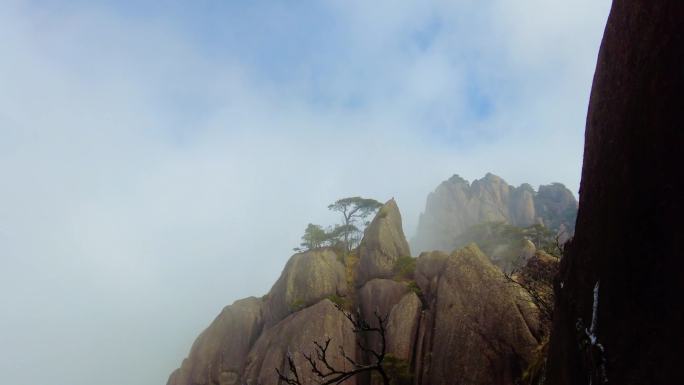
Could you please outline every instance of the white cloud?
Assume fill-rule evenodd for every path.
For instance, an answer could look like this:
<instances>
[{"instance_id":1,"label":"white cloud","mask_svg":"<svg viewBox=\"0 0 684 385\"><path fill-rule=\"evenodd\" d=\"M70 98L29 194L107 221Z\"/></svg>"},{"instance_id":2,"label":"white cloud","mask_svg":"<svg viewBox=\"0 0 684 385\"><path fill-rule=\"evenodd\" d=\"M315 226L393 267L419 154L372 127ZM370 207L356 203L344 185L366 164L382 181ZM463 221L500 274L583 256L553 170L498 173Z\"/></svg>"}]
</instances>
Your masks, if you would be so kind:
<instances>
[{"instance_id":1,"label":"white cloud","mask_svg":"<svg viewBox=\"0 0 684 385\"><path fill-rule=\"evenodd\" d=\"M224 305L246 295L263 295L273 283L308 222L328 224L336 219L324 207L338 197L359 194L384 199L396 196L403 213L406 233L412 235L427 193L455 171L472 180L491 170L513 183L562 181L576 189L579 179L584 118L595 57L609 2L584 1L572 8L559 1L436 2L428 6L421 2L328 2L337 17L339 53L304 66L293 66L287 81L269 81L238 54L207 55L174 22L129 20L104 8L79 8L57 12L12 2L0 14L0 38L5 46L0 64L0 203L0 292L0 308L0 371L10 383L136 384L161 383L186 354L193 339ZM491 114L484 118L473 117L471 83L491 102Z\"/></svg>"}]
</instances>

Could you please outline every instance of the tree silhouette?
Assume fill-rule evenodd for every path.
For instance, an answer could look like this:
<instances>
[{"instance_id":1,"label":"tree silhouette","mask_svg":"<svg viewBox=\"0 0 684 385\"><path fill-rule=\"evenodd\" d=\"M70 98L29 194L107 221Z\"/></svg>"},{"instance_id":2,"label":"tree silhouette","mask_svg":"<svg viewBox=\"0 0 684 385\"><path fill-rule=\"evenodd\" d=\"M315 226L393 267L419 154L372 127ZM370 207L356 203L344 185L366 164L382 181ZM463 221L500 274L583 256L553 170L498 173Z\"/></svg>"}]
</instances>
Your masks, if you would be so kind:
<instances>
[{"instance_id":1,"label":"tree silhouette","mask_svg":"<svg viewBox=\"0 0 684 385\"><path fill-rule=\"evenodd\" d=\"M340 384L349 379L363 373L377 373L382 380L382 385L390 385L390 377L383 366L386 356L386 328L387 316L381 316L377 311L373 314L377 320L377 326L372 326L363 318L358 310L354 313L346 311L339 305L335 306L352 324L353 332L358 335L364 335L370 333L376 333L380 339L380 346L379 351L369 347L358 341L357 346L370 360L366 363L360 362L350 356L342 346L338 346L340 355L353 366L351 370L340 369L331 364L328 356L331 339L327 337L324 342L314 341L315 348L313 353L302 353L310 368L318 380L318 385L325 385ZM289 373L284 373L276 368L278 379L288 385L304 385L300 377L299 371L291 354L287 354Z\"/></svg>"},{"instance_id":2,"label":"tree silhouette","mask_svg":"<svg viewBox=\"0 0 684 385\"><path fill-rule=\"evenodd\" d=\"M356 233L360 232L359 228L356 226L358 222L363 220L383 206L376 200L357 196L340 199L328 206L329 210L340 212L343 217L343 222L340 228L344 230L342 236L345 247L347 251L352 251L354 240L352 236Z\"/></svg>"}]
</instances>

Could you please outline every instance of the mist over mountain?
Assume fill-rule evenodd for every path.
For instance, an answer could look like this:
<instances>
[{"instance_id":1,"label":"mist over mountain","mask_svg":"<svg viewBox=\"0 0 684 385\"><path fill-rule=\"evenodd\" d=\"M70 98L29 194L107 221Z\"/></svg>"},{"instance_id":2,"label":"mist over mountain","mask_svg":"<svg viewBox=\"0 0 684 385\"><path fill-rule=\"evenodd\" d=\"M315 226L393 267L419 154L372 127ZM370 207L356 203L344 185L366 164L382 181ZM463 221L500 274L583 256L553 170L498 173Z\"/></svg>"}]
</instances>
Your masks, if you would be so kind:
<instances>
[{"instance_id":1,"label":"mist over mountain","mask_svg":"<svg viewBox=\"0 0 684 385\"><path fill-rule=\"evenodd\" d=\"M291 377L294 383L324 382L344 372L364 368L377 354L392 384L449 385L456 378L467 378L469 384L492 384L513 385L523 374L524 369L539 358L537 351L548 332L548 327L539 310L519 287L506 281L505 276L475 244L450 253L435 251L411 258L403 230L401 215L395 200L389 200L378 212L367 228L358 248L350 253L336 247L320 247L293 254L270 292L261 298L252 297L240 300L225 308L214 321L197 339L180 367L170 375L167 385L276 385L284 381L280 374ZM345 317L345 310L358 311L358 316L372 328L383 327L382 335L362 332L352 318ZM355 375L345 380L347 384L383 384L379 377ZM309 361L306 354L316 349L315 343L334 346ZM541 251L530 258L542 264L549 258Z\"/></svg>"},{"instance_id":2,"label":"mist over mountain","mask_svg":"<svg viewBox=\"0 0 684 385\"><path fill-rule=\"evenodd\" d=\"M421 214L416 234L411 241L412 251L417 252L435 250L449 251L463 244L459 237L471 227L486 222L501 222L520 227L526 227L536 224L540 224L557 233L565 240L573 236L578 203L572 192L560 183L541 185L536 192L531 185L524 183L517 187L509 185L504 179L489 172L483 178L475 180L471 183L456 174L443 182L428 196L425 211Z\"/></svg>"},{"instance_id":3,"label":"mist over mountain","mask_svg":"<svg viewBox=\"0 0 684 385\"><path fill-rule=\"evenodd\" d=\"M684 347L684 308L678 305L684 292L682 245L681 163L677 157L682 144L680 95L684 82L684 3L679 1L647 2L615 0L607 25L595 74L586 127L586 140L579 205L572 193L560 183L540 186L536 192L528 183L514 188L492 173L471 183L456 175L444 182L430 195L413 243L414 250L459 248L449 254L438 250L421 252L417 259L405 254L409 252L397 204L392 199L378 211L357 248L340 256L334 247L317 248L293 255L272 290L264 298L242 300L226 308L197 340L181 367L172 373L167 385L304 384L308 383L370 385L524 384L575 385L580 384L667 385L684 383L680 360ZM544 230L569 237L556 256L537 249L524 258L521 267L507 273L475 243L457 246L468 235L487 245L489 239L480 235L519 236L519 242L533 242L515 229ZM336 355L328 356L330 343L338 348ZM236 344L224 336L239 336ZM313 340L313 353L306 347Z\"/></svg>"},{"instance_id":4,"label":"mist over mountain","mask_svg":"<svg viewBox=\"0 0 684 385\"><path fill-rule=\"evenodd\" d=\"M5 0L0 3L0 177L0 379L8 385L486 385L684 385L684 352L683 174L684 0L664 0L318 1L223 1Z\"/></svg>"}]
</instances>

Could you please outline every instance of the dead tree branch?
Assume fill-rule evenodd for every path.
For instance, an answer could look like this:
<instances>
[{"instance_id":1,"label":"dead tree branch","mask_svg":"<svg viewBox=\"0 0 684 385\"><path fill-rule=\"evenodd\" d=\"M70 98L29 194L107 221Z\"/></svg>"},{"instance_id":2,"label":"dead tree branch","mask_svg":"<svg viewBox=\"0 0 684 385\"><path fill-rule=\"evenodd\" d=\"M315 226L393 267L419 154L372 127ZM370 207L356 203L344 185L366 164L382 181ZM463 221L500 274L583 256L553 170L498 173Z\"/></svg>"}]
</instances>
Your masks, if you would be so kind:
<instances>
[{"instance_id":1,"label":"dead tree branch","mask_svg":"<svg viewBox=\"0 0 684 385\"><path fill-rule=\"evenodd\" d=\"M361 342L357 342L358 347L371 362L360 362L347 353L342 345L338 346L340 356L353 367L349 370L336 368L331 362L328 354L331 340L328 336L324 342L314 341L314 351L308 354L302 353L316 379L318 385L325 385L340 384L349 379L362 373L375 372L381 377L384 385L390 385L389 377L382 365L386 355L386 336L387 316L382 316L376 311L374 315L377 321L377 326L372 326L363 318L358 310L354 313L346 311L340 305L335 306L351 322L353 332L357 335L365 336L370 333L376 333L380 338L380 348L377 350L367 346ZM300 376L292 355L288 353L288 370L284 373L276 369L279 380L288 385L304 385ZM356 340L363 340L361 337Z\"/></svg>"}]
</instances>

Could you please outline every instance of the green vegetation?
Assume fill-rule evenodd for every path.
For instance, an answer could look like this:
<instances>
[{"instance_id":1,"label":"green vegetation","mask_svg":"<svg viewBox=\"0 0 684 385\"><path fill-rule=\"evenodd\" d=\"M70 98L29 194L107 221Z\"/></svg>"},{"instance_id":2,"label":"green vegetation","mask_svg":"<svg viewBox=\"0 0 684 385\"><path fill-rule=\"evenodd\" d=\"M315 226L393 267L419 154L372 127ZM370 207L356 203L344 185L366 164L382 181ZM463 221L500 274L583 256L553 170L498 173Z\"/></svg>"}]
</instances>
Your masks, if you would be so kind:
<instances>
[{"instance_id":1,"label":"green vegetation","mask_svg":"<svg viewBox=\"0 0 684 385\"><path fill-rule=\"evenodd\" d=\"M416 266L416 258L409 256L402 256L397 259L394 266L395 278L400 279L412 279L413 277Z\"/></svg>"},{"instance_id":2,"label":"green vegetation","mask_svg":"<svg viewBox=\"0 0 684 385\"><path fill-rule=\"evenodd\" d=\"M321 226L309 223L305 230L302 240L301 246L307 249L311 249L318 248L322 246L328 241L329 237L325 230Z\"/></svg>"},{"instance_id":3,"label":"green vegetation","mask_svg":"<svg viewBox=\"0 0 684 385\"><path fill-rule=\"evenodd\" d=\"M523 229L524 236L534 243L537 248L543 250L552 255L556 256L560 256L561 251L560 249L560 245L555 232L540 224L536 224Z\"/></svg>"},{"instance_id":4,"label":"green vegetation","mask_svg":"<svg viewBox=\"0 0 684 385\"><path fill-rule=\"evenodd\" d=\"M356 253L352 252L344 255L345 276L348 287L354 287L356 279L356 267L359 261L359 257Z\"/></svg>"},{"instance_id":5,"label":"green vegetation","mask_svg":"<svg viewBox=\"0 0 684 385\"><path fill-rule=\"evenodd\" d=\"M350 197L338 200L328 206L328 209L338 212L342 214L342 223L330 226L326 229L319 225L309 223L305 230L300 247L294 249L294 251L299 252L322 247L333 247L344 258L345 254L351 253L361 240L365 226L368 225L367 217L376 212L383 204L373 199L357 197Z\"/></svg>"},{"instance_id":6,"label":"green vegetation","mask_svg":"<svg viewBox=\"0 0 684 385\"><path fill-rule=\"evenodd\" d=\"M498 260L508 270L520 265L522 256L525 252L527 241L531 241L537 249L546 251L548 253L556 256L560 255L560 248L555 232L540 224L536 224L525 228L515 226L502 222L485 222L473 226L462 233L456 241L455 248L463 247L471 243L475 243L487 255L494 260Z\"/></svg>"},{"instance_id":7,"label":"green vegetation","mask_svg":"<svg viewBox=\"0 0 684 385\"><path fill-rule=\"evenodd\" d=\"M342 216L342 224L335 227L347 251L351 251L360 240L362 233L358 226L360 221L365 226L369 222L365 222L366 218L382 207L382 204L374 199L364 198L356 196L340 199L328 206L328 209L339 212Z\"/></svg>"},{"instance_id":8,"label":"green vegetation","mask_svg":"<svg viewBox=\"0 0 684 385\"><path fill-rule=\"evenodd\" d=\"M411 384L413 378L408 361L404 359L399 358L391 354L387 354L384 359L383 366L393 385L407 385Z\"/></svg>"},{"instance_id":9,"label":"green vegetation","mask_svg":"<svg viewBox=\"0 0 684 385\"><path fill-rule=\"evenodd\" d=\"M459 236L457 242L460 246L464 246L470 243L476 243L485 254L489 255L493 252L501 245L506 245L516 247L523 247L525 236L523 229L503 222L484 222L470 227Z\"/></svg>"},{"instance_id":10,"label":"green vegetation","mask_svg":"<svg viewBox=\"0 0 684 385\"><path fill-rule=\"evenodd\" d=\"M295 299L289 306L290 310L294 312L303 309L306 305L306 303L301 299Z\"/></svg>"},{"instance_id":11,"label":"green vegetation","mask_svg":"<svg viewBox=\"0 0 684 385\"><path fill-rule=\"evenodd\" d=\"M351 302L347 297L343 297L336 294L332 294L326 297L329 300L339 308L348 310L351 306Z\"/></svg>"},{"instance_id":12,"label":"green vegetation","mask_svg":"<svg viewBox=\"0 0 684 385\"><path fill-rule=\"evenodd\" d=\"M412 280L411 282L410 280L407 286L408 290L414 293L420 297L422 297L423 294L421 289L416 282Z\"/></svg>"}]
</instances>

